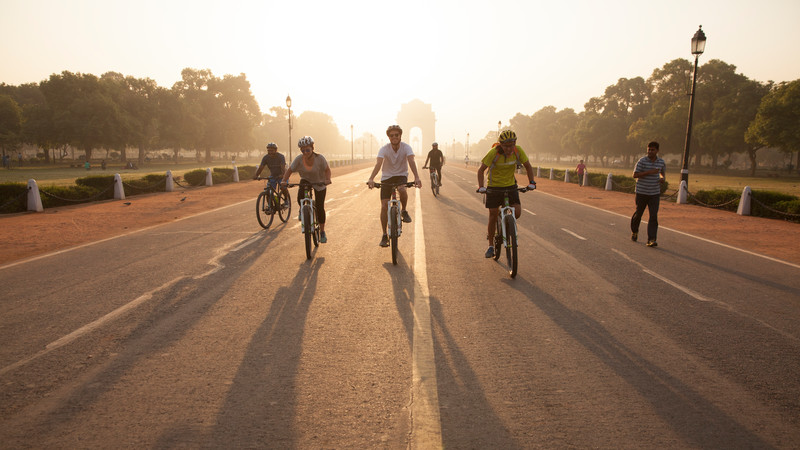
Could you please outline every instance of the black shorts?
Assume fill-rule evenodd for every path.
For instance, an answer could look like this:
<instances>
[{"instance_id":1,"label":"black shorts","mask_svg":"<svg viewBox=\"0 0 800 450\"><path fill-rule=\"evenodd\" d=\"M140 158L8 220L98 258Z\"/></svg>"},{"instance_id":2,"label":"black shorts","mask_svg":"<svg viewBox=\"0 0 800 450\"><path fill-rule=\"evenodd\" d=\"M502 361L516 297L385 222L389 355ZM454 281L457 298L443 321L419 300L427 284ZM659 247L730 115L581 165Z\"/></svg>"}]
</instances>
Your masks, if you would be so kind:
<instances>
[{"instance_id":1,"label":"black shorts","mask_svg":"<svg viewBox=\"0 0 800 450\"><path fill-rule=\"evenodd\" d=\"M408 182L408 176L394 176L380 182L382 184L381 188L380 197L382 200L391 198L392 187L387 184L404 184Z\"/></svg>"},{"instance_id":2,"label":"black shorts","mask_svg":"<svg viewBox=\"0 0 800 450\"><path fill-rule=\"evenodd\" d=\"M486 208L491 209L504 206L504 191L508 191L509 201L509 205L520 204L520 200L518 186L514 185L514 186L500 188L496 187L487 188L485 204Z\"/></svg>"}]
</instances>

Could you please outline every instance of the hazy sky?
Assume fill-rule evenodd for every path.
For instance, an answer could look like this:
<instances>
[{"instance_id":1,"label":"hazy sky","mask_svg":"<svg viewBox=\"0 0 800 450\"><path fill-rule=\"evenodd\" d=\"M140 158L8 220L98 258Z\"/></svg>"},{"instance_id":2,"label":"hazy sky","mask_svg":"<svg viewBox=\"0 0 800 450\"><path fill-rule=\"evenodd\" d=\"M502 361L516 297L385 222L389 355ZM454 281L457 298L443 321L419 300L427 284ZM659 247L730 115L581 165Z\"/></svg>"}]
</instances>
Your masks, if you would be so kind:
<instances>
[{"instance_id":1,"label":"hazy sky","mask_svg":"<svg viewBox=\"0 0 800 450\"><path fill-rule=\"evenodd\" d=\"M468 131L473 141L496 129L498 120L506 124L516 113L531 114L548 105L582 111L584 103L621 78L648 77L652 70L676 58L692 59L689 41L701 23L708 39L700 64L716 58L737 66L737 71L757 81L788 81L800 78L799 0L664 0L660 1L520 0L408 0L388 2L377 0L186 1L182 0L0 0L0 82L14 85L40 81L64 70L101 75L109 70L153 80L167 88L179 80L182 68L211 69L216 76L245 73L262 110L284 105L288 93L293 99L293 112L318 111L331 115L347 139L353 123L356 136L369 131L382 138L386 126L395 122L400 105L416 98L432 105L437 118L436 137L440 142L464 141Z\"/></svg>"}]
</instances>

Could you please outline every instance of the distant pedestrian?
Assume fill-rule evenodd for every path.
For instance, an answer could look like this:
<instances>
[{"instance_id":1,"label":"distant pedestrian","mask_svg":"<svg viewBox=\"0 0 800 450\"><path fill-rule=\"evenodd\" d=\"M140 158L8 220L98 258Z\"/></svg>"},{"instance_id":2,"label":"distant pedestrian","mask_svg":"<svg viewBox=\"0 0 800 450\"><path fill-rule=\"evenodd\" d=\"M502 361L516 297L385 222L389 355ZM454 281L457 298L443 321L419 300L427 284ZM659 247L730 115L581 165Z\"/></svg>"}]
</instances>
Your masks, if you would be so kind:
<instances>
[{"instance_id":1,"label":"distant pedestrian","mask_svg":"<svg viewBox=\"0 0 800 450\"><path fill-rule=\"evenodd\" d=\"M9 159L8 155L3 154L5 155L2 156L2 164L4 168L9 169L10 169Z\"/></svg>"},{"instance_id":2,"label":"distant pedestrian","mask_svg":"<svg viewBox=\"0 0 800 450\"><path fill-rule=\"evenodd\" d=\"M20 153L18 153L18 162L20 167L22 166L23 158L22 154Z\"/></svg>"},{"instance_id":3,"label":"distant pedestrian","mask_svg":"<svg viewBox=\"0 0 800 450\"><path fill-rule=\"evenodd\" d=\"M585 163L584 165L584 160L580 160L579 164L576 167L578 182L579 186L583 186L583 180L586 168Z\"/></svg>"},{"instance_id":4,"label":"distant pedestrian","mask_svg":"<svg viewBox=\"0 0 800 450\"><path fill-rule=\"evenodd\" d=\"M91 166L89 161L87 160L84 164L84 168L88 171L90 170Z\"/></svg>"},{"instance_id":5,"label":"distant pedestrian","mask_svg":"<svg viewBox=\"0 0 800 450\"><path fill-rule=\"evenodd\" d=\"M637 163L632 177L637 179L635 190L635 199L636 209L631 219L631 240L635 242L638 240L638 232L644 209L647 208L649 214L647 247L657 247L658 212L660 204L661 185L665 180L665 171L666 165L663 159L658 157L659 143L654 141L647 144L647 156L641 158Z\"/></svg>"},{"instance_id":6,"label":"distant pedestrian","mask_svg":"<svg viewBox=\"0 0 800 450\"><path fill-rule=\"evenodd\" d=\"M105 159L101 160L101 168L102 170L106 170L106 166L107 167Z\"/></svg>"}]
</instances>

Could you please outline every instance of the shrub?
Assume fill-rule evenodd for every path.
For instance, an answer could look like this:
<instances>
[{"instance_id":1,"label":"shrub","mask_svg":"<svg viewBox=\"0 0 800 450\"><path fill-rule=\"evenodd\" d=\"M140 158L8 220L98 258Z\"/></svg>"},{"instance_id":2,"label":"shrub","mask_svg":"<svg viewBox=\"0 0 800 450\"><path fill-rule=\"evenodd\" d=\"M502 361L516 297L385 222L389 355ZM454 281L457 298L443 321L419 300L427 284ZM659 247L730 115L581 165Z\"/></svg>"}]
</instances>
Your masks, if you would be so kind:
<instances>
[{"instance_id":1,"label":"shrub","mask_svg":"<svg viewBox=\"0 0 800 450\"><path fill-rule=\"evenodd\" d=\"M751 215L756 216L769 218L788 219L783 213L792 214L798 214L797 210L800 209L800 198L790 195L774 191L756 191L752 191ZM800 218L789 218L789 220L798 221Z\"/></svg>"},{"instance_id":2,"label":"shrub","mask_svg":"<svg viewBox=\"0 0 800 450\"><path fill-rule=\"evenodd\" d=\"M70 187L58 186L52 186L40 187L43 208L49 208L90 202L107 198L113 198L113 189L110 189L111 192L109 197L108 192L104 192L96 188L83 185L68 186Z\"/></svg>"},{"instance_id":3,"label":"shrub","mask_svg":"<svg viewBox=\"0 0 800 450\"><path fill-rule=\"evenodd\" d=\"M195 169L184 174L184 180L192 186L200 186L205 184L206 174L206 169Z\"/></svg>"},{"instance_id":4,"label":"shrub","mask_svg":"<svg viewBox=\"0 0 800 450\"><path fill-rule=\"evenodd\" d=\"M146 193L161 192L165 191L166 185L166 174L149 174L139 179L132 180L124 182L126 189L126 195L134 195L137 193ZM129 188L133 188L133 192L129 193Z\"/></svg>"},{"instance_id":5,"label":"shrub","mask_svg":"<svg viewBox=\"0 0 800 450\"><path fill-rule=\"evenodd\" d=\"M27 184L19 183L2 183L0 186L0 213L8 213L21 212L27 210Z\"/></svg>"}]
</instances>

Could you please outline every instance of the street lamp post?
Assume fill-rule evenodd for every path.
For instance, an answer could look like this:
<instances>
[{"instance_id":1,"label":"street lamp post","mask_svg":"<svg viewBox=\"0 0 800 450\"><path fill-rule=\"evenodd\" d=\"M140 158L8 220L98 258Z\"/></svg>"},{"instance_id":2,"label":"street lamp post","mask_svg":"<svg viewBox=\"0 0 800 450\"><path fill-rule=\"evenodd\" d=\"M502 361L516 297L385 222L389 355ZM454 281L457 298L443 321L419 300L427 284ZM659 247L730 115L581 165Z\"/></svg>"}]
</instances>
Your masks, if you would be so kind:
<instances>
[{"instance_id":1,"label":"street lamp post","mask_svg":"<svg viewBox=\"0 0 800 450\"><path fill-rule=\"evenodd\" d=\"M498 130L497 135L499 141L499 138L501 130L501 121L498 121Z\"/></svg>"},{"instance_id":2,"label":"street lamp post","mask_svg":"<svg viewBox=\"0 0 800 450\"><path fill-rule=\"evenodd\" d=\"M292 162L292 140L291 133L292 129L291 110L292 101L289 95L287 93L286 104L288 111L288 116L289 138L289 161Z\"/></svg>"},{"instance_id":3,"label":"street lamp post","mask_svg":"<svg viewBox=\"0 0 800 450\"><path fill-rule=\"evenodd\" d=\"M354 152L353 148L354 144L353 135L353 125L351 124L351 165L354 163L354 156L353 152Z\"/></svg>"},{"instance_id":4,"label":"street lamp post","mask_svg":"<svg viewBox=\"0 0 800 450\"><path fill-rule=\"evenodd\" d=\"M698 58L704 51L706 41L706 37L701 26L691 40L691 52L695 56L693 78L690 96L690 101L686 137L685 145L682 162L681 177L682 182L686 181L686 187L688 190L688 178L689 172L688 167L693 115L693 111L695 99L695 91L698 66Z\"/></svg>"}]
</instances>

